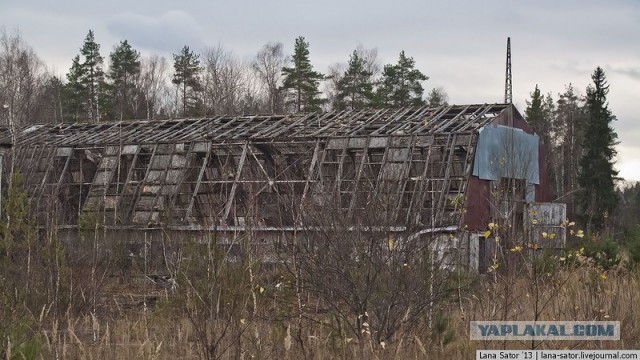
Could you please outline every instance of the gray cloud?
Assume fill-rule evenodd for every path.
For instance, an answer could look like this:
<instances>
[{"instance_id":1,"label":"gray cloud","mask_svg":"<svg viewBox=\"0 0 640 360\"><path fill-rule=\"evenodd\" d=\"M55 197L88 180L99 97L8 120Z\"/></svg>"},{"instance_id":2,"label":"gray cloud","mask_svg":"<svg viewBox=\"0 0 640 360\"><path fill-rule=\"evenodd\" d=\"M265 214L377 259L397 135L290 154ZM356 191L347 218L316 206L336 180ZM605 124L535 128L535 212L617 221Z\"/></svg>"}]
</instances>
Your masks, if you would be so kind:
<instances>
[{"instance_id":1,"label":"gray cloud","mask_svg":"<svg viewBox=\"0 0 640 360\"><path fill-rule=\"evenodd\" d=\"M607 70L621 75L626 76L632 79L640 81L640 67L617 67L607 66L606 68Z\"/></svg>"},{"instance_id":2,"label":"gray cloud","mask_svg":"<svg viewBox=\"0 0 640 360\"><path fill-rule=\"evenodd\" d=\"M424 84L425 89L443 85L453 103L502 101L504 81L504 56L506 36L512 36L514 89L514 101L524 113L525 101L537 83L544 93L551 92L555 98L571 82L576 91L583 94L594 68L599 65L605 68L611 87L609 98L612 110L619 120L613 123L621 138L619 164L630 164L640 160L640 117L637 110L640 74L640 50L636 45L640 31L640 2L636 0L566 0L509 1L503 0L452 0L446 1L424 0L324 0L220 1L118 0L104 2L32 0L27 2L6 1L0 5L0 22L9 30L18 27L43 60L63 71L69 68L71 59L77 52L88 29L92 28L105 56L118 41L126 39L145 55L156 53L167 55L178 52L185 44L199 52L209 45L221 44L242 58L251 58L267 41L282 41L287 54L292 54L294 38L304 35L310 43L311 60L317 71L326 72L330 64L347 61L352 50L359 44L378 49L381 63L395 63L401 49L414 58L418 68L432 78ZM640 180L640 166L625 166L622 175Z\"/></svg>"},{"instance_id":3,"label":"gray cloud","mask_svg":"<svg viewBox=\"0 0 640 360\"><path fill-rule=\"evenodd\" d=\"M185 45L189 46L193 49L200 49L204 46L203 37L204 32L196 19L184 11L178 10L172 10L155 17L130 13L123 14L111 19L107 24L107 29L115 36L122 39L126 39L131 43L138 48L157 52L176 53Z\"/></svg>"}]
</instances>

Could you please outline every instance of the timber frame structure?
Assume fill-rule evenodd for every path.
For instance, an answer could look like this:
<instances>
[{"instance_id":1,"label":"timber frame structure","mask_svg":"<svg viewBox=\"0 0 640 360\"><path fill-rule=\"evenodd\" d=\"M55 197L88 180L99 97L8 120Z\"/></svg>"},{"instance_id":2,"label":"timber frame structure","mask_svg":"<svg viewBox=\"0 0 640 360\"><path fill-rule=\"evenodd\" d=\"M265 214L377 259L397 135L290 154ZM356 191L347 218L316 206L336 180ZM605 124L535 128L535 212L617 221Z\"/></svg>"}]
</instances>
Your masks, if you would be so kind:
<instances>
[{"instance_id":1,"label":"timber frame structure","mask_svg":"<svg viewBox=\"0 0 640 360\"><path fill-rule=\"evenodd\" d=\"M242 229L250 216L254 228L291 229L299 227L300 212L307 208L336 204L347 219L366 208L372 197L384 200L386 215L399 227L435 228L460 225L462 208L471 172L478 131L482 127L497 120L504 122L512 113L512 106L503 104L351 111L277 116L220 116L212 118L127 121L91 124L32 125L19 130L15 135L15 166L23 173L33 212L39 224L76 227L81 214L99 213L107 226L134 229L145 229L163 226L175 229Z\"/></svg>"}]
</instances>

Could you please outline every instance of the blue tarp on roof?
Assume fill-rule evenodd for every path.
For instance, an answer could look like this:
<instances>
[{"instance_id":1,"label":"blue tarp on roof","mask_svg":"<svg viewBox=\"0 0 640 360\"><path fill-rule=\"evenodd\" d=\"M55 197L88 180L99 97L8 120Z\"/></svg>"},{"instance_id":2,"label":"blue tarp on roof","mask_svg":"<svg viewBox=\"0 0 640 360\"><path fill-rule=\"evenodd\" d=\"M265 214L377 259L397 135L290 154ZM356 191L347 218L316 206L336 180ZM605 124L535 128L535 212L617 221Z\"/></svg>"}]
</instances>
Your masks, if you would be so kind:
<instances>
[{"instance_id":1,"label":"blue tarp on roof","mask_svg":"<svg viewBox=\"0 0 640 360\"><path fill-rule=\"evenodd\" d=\"M502 178L510 178L526 180L528 184L540 184L538 155L539 135L526 134L523 130L499 125L487 125L480 130L474 161L473 175L485 180L498 180Z\"/></svg>"}]
</instances>

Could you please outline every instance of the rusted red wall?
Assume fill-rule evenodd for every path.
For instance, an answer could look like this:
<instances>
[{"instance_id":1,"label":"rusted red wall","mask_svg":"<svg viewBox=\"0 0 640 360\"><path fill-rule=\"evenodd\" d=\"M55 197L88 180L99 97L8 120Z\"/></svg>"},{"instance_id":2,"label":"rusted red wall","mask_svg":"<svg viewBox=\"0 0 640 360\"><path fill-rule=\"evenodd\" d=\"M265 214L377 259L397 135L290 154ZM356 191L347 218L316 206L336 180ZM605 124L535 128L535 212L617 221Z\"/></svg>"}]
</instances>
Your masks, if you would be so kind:
<instances>
[{"instance_id":1,"label":"rusted red wall","mask_svg":"<svg viewBox=\"0 0 640 360\"><path fill-rule=\"evenodd\" d=\"M490 210L489 206L490 188L490 181L486 180L482 180L475 176L471 176L468 183L466 203L465 207L466 211L463 218L463 224L467 226L467 230L475 232L486 230L487 225L490 221Z\"/></svg>"},{"instance_id":2,"label":"rusted red wall","mask_svg":"<svg viewBox=\"0 0 640 360\"><path fill-rule=\"evenodd\" d=\"M490 194L490 181L486 180L482 180L474 176L470 176L467 192L466 207L466 213L464 214L463 223L471 231L485 231L490 220L490 204L489 200ZM542 141L540 141L538 151L540 184L536 185L536 191L535 202L551 202L551 192L550 185L544 151ZM513 106L510 111L506 111L494 120L492 124L497 124L521 129L529 134L533 134L534 130L524 119L520 113Z\"/></svg>"}]
</instances>

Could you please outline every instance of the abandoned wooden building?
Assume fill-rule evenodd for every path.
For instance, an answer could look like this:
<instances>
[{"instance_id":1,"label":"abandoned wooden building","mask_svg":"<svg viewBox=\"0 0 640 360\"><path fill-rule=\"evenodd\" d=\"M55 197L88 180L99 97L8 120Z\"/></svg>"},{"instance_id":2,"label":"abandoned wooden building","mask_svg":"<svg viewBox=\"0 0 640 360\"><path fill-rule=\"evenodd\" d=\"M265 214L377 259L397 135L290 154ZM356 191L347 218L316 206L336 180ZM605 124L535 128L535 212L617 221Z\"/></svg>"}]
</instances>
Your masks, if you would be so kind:
<instances>
[{"instance_id":1,"label":"abandoned wooden building","mask_svg":"<svg viewBox=\"0 0 640 360\"><path fill-rule=\"evenodd\" d=\"M547 178L538 137L514 107L506 104L474 105L351 111L273 116L220 116L209 118L128 121L86 124L31 125L17 130L13 136L15 169L22 173L36 221L42 226L54 226L71 237L85 217L98 218L109 231L134 237L155 232L198 232L215 230L230 236L250 229L266 239L284 236L289 232L303 231L305 224L300 220L309 209L332 209L348 220L368 211L373 198L384 199L383 213L389 224L398 229L414 229L419 233L457 233L455 248L464 248L471 266L477 268L482 256L482 235L491 221L502 212L494 190L500 188L503 179L517 179L511 186L522 190L520 213L526 212L525 207L549 201ZM560 226L561 214L543 226Z\"/></svg>"}]
</instances>

